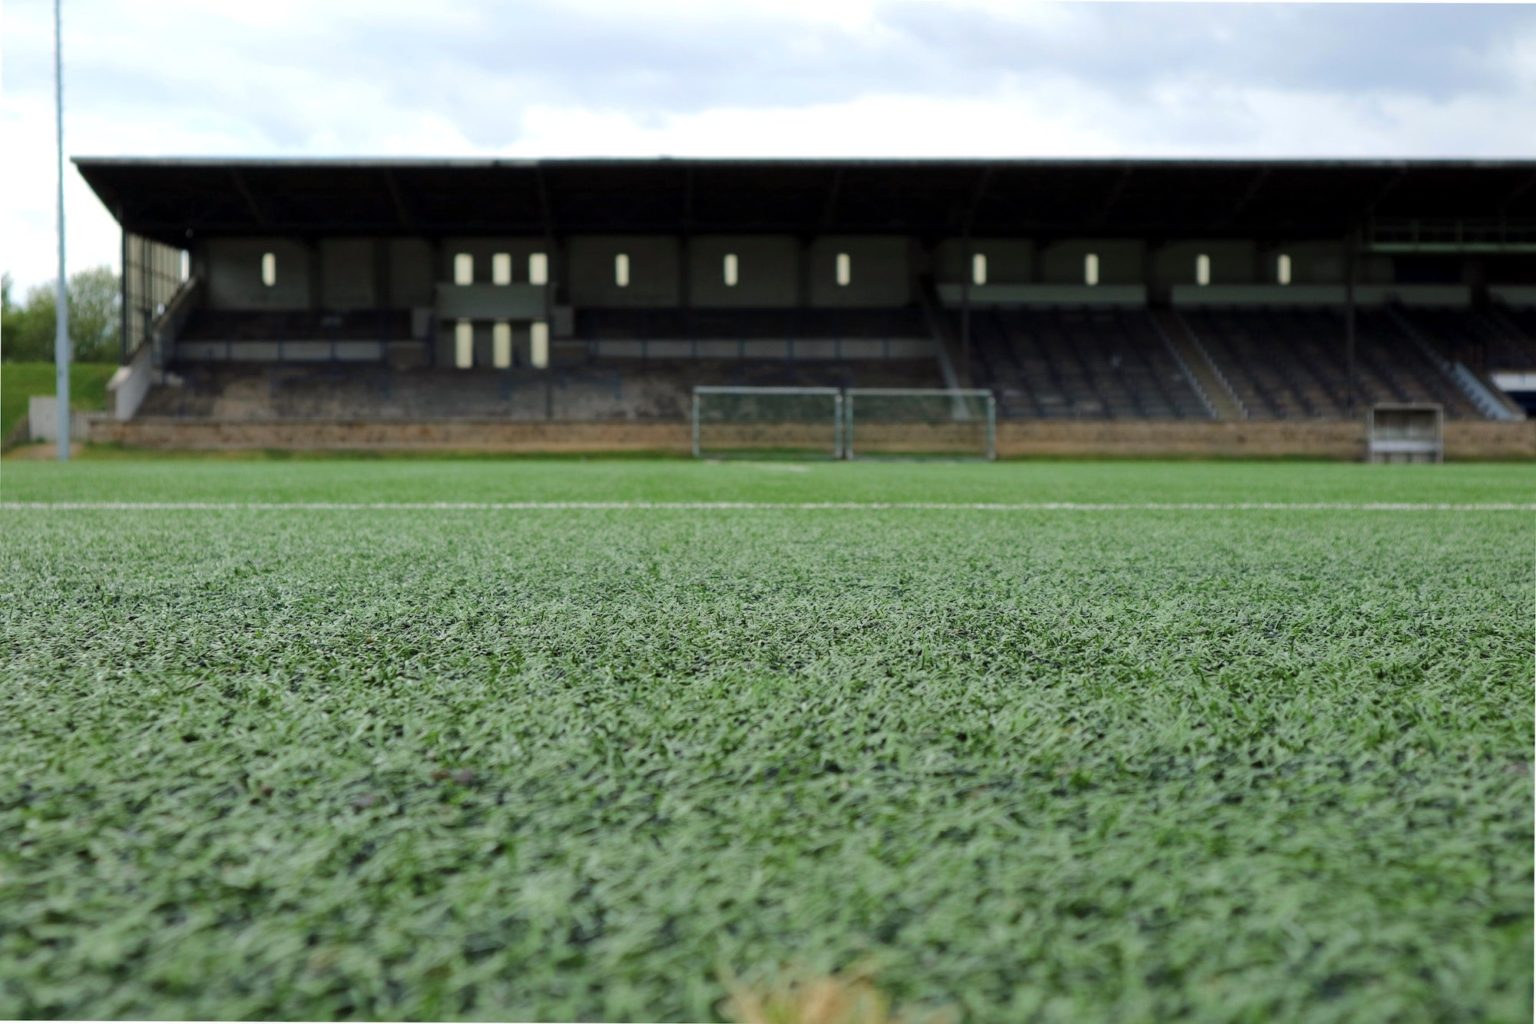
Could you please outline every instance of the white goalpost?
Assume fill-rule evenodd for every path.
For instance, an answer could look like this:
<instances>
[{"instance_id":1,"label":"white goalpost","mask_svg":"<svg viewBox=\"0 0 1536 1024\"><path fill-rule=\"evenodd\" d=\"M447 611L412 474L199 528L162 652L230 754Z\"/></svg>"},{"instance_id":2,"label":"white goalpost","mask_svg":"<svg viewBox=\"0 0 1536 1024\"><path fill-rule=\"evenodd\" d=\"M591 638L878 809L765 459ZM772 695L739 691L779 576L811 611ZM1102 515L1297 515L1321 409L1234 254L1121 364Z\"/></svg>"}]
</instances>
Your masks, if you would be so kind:
<instances>
[{"instance_id":1,"label":"white goalpost","mask_svg":"<svg viewBox=\"0 0 1536 1024\"><path fill-rule=\"evenodd\" d=\"M843 396L840 389L829 387L753 387L695 386L692 403L692 441L694 457L711 458L750 457L828 458L837 459L843 456Z\"/></svg>"},{"instance_id":2,"label":"white goalpost","mask_svg":"<svg viewBox=\"0 0 1536 1024\"><path fill-rule=\"evenodd\" d=\"M996 458L996 402L990 389L905 389L849 388L845 394L844 452L848 459L878 457L972 459L992 460Z\"/></svg>"}]
</instances>

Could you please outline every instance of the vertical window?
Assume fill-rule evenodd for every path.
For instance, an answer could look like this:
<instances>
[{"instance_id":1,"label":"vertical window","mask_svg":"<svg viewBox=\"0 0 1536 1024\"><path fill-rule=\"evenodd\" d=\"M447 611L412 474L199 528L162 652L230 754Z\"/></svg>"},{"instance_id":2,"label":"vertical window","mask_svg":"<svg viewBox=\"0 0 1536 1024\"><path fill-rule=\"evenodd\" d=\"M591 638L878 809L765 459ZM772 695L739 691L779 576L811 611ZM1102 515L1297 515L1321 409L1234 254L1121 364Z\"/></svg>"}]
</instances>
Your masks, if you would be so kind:
<instances>
[{"instance_id":1,"label":"vertical window","mask_svg":"<svg viewBox=\"0 0 1536 1024\"><path fill-rule=\"evenodd\" d=\"M847 253L837 253L836 258L836 281L839 286L848 286L851 282L851 256Z\"/></svg>"},{"instance_id":2,"label":"vertical window","mask_svg":"<svg viewBox=\"0 0 1536 1024\"><path fill-rule=\"evenodd\" d=\"M472 254L466 253L455 254L453 276L455 285L468 285L474 282L474 259Z\"/></svg>"},{"instance_id":3,"label":"vertical window","mask_svg":"<svg viewBox=\"0 0 1536 1024\"><path fill-rule=\"evenodd\" d=\"M179 267L180 279L184 281L188 280L190 276L190 253L186 251L181 251L179 258Z\"/></svg>"},{"instance_id":4,"label":"vertical window","mask_svg":"<svg viewBox=\"0 0 1536 1024\"><path fill-rule=\"evenodd\" d=\"M971 265L971 276L972 284L980 286L987 284L987 256L982 253L976 253L972 255Z\"/></svg>"},{"instance_id":5,"label":"vertical window","mask_svg":"<svg viewBox=\"0 0 1536 1024\"><path fill-rule=\"evenodd\" d=\"M615 283L619 288L628 287L630 282L630 262L628 254L620 253L615 256Z\"/></svg>"},{"instance_id":6,"label":"vertical window","mask_svg":"<svg viewBox=\"0 0 1536 1024\"><path fill-rule=\"evenodd\" d=\"M531 324L530 333L530 362L536 368L544 369L549 365L549 334L548 323L541 321L535 321Z\"/></svg>"},{"instance_id":7,"label":"vertical window","mask_svg":"<svg viewBox=\"0 0 1536 1024\"><path fill-rule=\"evenodd\" d=\"M264 286L273 287L276 282L276 273L277 269L275 253L267 252L261 256L261 279Z\"/></svg>"},{"instance_id":8,"label":"vertical window","mask_svg":"<svg viewBox=\"0 0 1536 1024\"><path fill-rule=\"evenodd\" d=\"M529 257L529 283L536 285L546 285L548 281L548 258L544 252L534 252Z\"/></svg>"},{"instance_id":9,"label":"vertical window","mask_svg":"<svg viewBox=\"0 0 1536 1024\"><path fill-rule=\"evenodd\" d=\"M1292 278L1292 272L1291 257L1287 254L1282 253L1278 255L1276 265L1277 282L1281 285L1290 285Z\"/></svg>"},{"instance_id":10,"label":"vertical window","mask_svg":"<svg viewBox=\"0 0 1536 1024\"><path fill-rule=\"evenodd\" d=\"M737 286L739 269L737 254L729 253L723 257L723 274L724 284L729 287Z\"/></svg>"},{"instance_id":11,"label":"vertical window","mask_svg":"<svg viewBox=\"0 0 1536 1024\"><path fill-rule=\"evenodd\" d=\"M468 320L456 320L454 332L455 344L454 365L460 369L467 369L473 366L474 335L472 322Z\"/></svg>"},{"instance_id":12,"label":"vertical window","mask_svg":"<svg viewBox=\"0 0 1536 1024\"><path fill-rule=\"evenodd\" d=\"M1092 287L1098 285L1100 278L1099 257L1097 253L1087 253L1084 259L1084 283Z\"/></svg>"},{"instance_id":13,"label":"vertical window","mask_svg":"<svg viewBox=\"0 0 1536 1024\"><path fill-rule=\"evenodd\" d=\"M504 320L498 320L493 324L492 347L493 366L498 369L506 369L512 366L512 329L510 323Z\"/></svg>"},{"instance_id":14,"label":"vertical window","mask_svg":"<svg viewBox=\"0 0 1536 1024\"><path fill-rule=\"evenodd\" d=\"M1209 254L1197 254L1195 265L1195 271L1196 283L1201 286L1206 286L1210 284L1211 274L1211 263Z\"/></svg>"},{"instance_id":15,"label":"vertical window","mask_svg":"<svg viewBox=\"0 0 1536 1024\"><path fill-rule=\"evenodd\" d=\"M512 281L512 259L509 253L495 253L492 258L492 279L494 285L509 285Z\"/></svg>"}]
</instances>

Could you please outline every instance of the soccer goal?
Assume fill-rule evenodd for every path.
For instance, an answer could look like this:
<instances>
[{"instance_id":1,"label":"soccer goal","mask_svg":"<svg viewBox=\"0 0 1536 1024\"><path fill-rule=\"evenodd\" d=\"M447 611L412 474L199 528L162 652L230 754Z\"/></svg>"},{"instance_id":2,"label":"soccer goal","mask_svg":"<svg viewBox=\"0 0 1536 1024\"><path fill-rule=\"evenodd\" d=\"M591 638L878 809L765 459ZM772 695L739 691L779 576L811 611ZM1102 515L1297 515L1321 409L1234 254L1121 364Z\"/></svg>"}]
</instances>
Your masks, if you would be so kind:
<instances>
[{"instance_id":1,"label":"soccer goal","mask_svg":"<svg viewBox=\"0 0 1536 1024\"><path fill-rule=\"evenodd\" d=\"M743 457L836 458L842 457L843 397L838 388L752 387L695 386L692 407L692 439L694 457L715 458Z\"/></svg>"},{"instance_id":2,"label":"soccer goal","mask_svg":"<svg viewBox=\"0 0 1536 1024\"><path fill-rule=\"evenodd\" d=\"M906 458L969 458L990 460L996 458L996 404L992 391L980 389L862 389L847 389L844 404L846 424L842 437L847 458L889 457Z\"/></svg>"},{"instance_id":3,"label":"soccer goal","mask_svg":"<svg viewBox=\"0 0 1536 1024\"><path fill-rule=\"evenodd\" d=\"M1369 410L1367 419L1368 459L1372 463L1443 462L1443 409L1439 404L1379 403Z\"/></svg>"}]
</instances>

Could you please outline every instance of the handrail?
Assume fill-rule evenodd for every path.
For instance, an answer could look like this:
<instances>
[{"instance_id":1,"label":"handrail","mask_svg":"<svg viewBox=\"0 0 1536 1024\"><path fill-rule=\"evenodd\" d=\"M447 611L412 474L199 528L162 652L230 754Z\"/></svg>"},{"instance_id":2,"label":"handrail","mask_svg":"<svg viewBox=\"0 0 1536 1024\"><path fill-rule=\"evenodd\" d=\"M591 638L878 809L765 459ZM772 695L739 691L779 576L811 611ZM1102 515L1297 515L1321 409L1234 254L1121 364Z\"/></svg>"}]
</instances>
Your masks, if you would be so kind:
<instances>
[{"instance_id":1,"label":"handrail","mask_svg":"<svg viewBox=\"0 0 1536 1024\"><path fill-rule=\"evenodd\" d=\"M202 283L200 278L194 275L184 280L166 303L161 311L151 322L148 330L139 345L151 344L155 365L162 366L166 363L166 346L174 344L196 306L196 298ZM126 362L131 361L137 350L129 353Z\"/></svg>"}]
</instances>

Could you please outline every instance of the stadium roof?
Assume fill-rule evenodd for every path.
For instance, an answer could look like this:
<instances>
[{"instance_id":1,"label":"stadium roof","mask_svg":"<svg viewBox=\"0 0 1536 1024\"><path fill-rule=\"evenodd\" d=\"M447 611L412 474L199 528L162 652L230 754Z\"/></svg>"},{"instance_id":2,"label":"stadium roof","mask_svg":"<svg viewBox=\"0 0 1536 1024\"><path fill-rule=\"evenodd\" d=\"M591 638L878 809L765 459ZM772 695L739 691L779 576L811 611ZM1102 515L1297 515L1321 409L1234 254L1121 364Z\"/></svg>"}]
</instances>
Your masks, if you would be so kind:
<instances>
[{"instance_id":1,"label":"stadium roof","mask_svg":"<svg viewBox=\"0 0 1536 1024\"><path fill-rule=\"evenodd\" d=\"M1536 217L1536 160L1491 161L898 159L769 159L311 160L82 158L73 160L97 195L128 231L180 246L192 235L473 235L597 233L900 233L939 238L970 231L983 236L1336 237L1369 218L1528 220Z\"/></svg>"}]
</instances>

